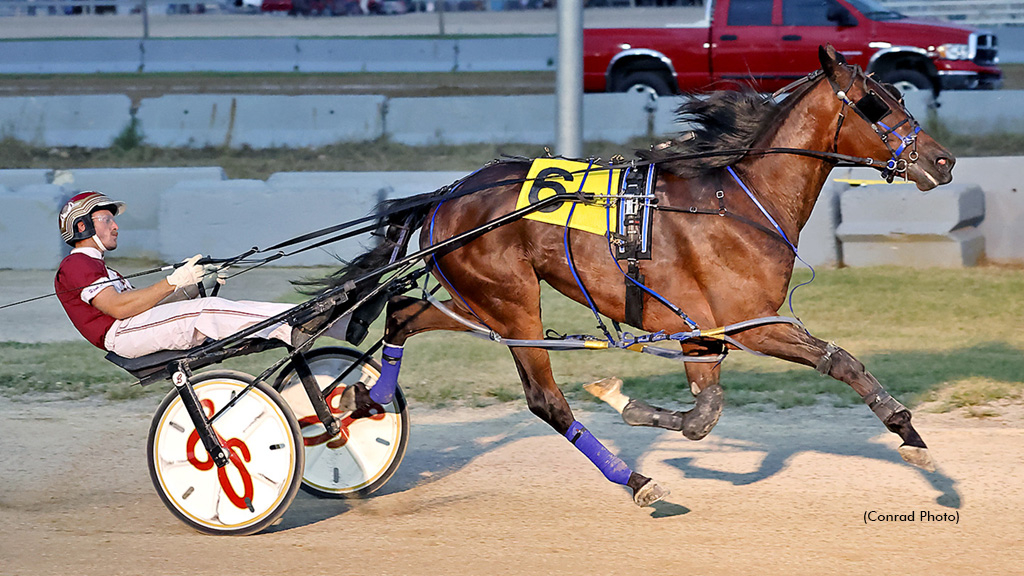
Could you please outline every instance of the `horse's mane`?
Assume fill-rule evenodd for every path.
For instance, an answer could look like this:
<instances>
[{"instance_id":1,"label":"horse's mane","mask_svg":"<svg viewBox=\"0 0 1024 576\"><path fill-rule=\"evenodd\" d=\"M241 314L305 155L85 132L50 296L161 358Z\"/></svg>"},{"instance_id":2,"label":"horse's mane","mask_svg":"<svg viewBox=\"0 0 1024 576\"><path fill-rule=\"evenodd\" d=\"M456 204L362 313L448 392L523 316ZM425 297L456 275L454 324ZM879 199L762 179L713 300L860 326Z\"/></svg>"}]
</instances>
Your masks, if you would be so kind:
<instances>
[{"instance_id":1,"label":"horse's mane","mask_svg":"<svg viewBox=\"0 0 1024 576\"><path fill-rule=\"evenodd\" d=\"M675 110L677 123L688 126L689 130L667 142L655 146L650 150L638 150L637 155L643 159L655 162L682 178L692 178L708 171L730 165L742 158L745 154L718 155L714 153L728 150L750 148L773 123L780 105L751 89L740 91L719 91L706 96L691 95ZM707 158L677 159L680 154L708 154Z\"/></svg>"}]
</instances>

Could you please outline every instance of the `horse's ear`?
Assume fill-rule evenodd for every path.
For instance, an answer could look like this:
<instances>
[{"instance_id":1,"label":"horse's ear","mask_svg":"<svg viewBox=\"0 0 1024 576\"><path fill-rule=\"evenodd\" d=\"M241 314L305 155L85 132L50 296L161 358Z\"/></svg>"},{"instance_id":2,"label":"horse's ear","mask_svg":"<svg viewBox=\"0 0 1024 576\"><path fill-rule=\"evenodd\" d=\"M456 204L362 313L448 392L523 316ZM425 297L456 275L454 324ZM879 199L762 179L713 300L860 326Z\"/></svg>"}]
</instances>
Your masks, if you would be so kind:
<instances>
[{"instance_id":1,"label":"horse's ear","mask_svg":"<svg viewBox=\"0 0 1024 576\"><path fill-rule=\"evenodd\" d=\"M834 68L835 62L829 55L825 46L820 46L819 44L818 56L821 68L828 76L832 76L834 73Z\"/></svg>"},{"instance_id":2,"label":"horse's ear","mask_svg":"<svg viewBox=\"0 0 1024 576\"><path fill-rule=\"evenodd\" d=\"M842 54L836 51L833 45L829 44L825 46L819 46L818 56L823 71L829 76L833 76L837 65L845 65L846 61Z\"/></svg>"}]
</instances>

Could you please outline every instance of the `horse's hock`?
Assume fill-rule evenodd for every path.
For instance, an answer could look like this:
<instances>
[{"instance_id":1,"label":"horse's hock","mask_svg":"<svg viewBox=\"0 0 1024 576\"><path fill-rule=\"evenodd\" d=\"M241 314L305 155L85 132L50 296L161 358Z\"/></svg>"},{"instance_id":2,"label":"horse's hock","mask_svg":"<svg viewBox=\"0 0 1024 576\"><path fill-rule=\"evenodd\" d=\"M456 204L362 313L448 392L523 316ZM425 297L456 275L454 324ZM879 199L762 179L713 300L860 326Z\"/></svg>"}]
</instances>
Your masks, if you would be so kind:
<instances>
[{"instance_id":1,"label":"horse's hock","mask_svg":"<svg viewBox=\"0 0 1024 576\"><path fill-rule=\"evenodd\" d=\"M891 186L868 185L851 187L840 195L842 221L836 232L841 244L843 263L849 266L895 265L917 267L959 267L976 265L985 253L985 239L978 226L985 217L985 195L979 186L971 184L952 184L922 194L913 183Z\"/></svg>"}]
</instances>

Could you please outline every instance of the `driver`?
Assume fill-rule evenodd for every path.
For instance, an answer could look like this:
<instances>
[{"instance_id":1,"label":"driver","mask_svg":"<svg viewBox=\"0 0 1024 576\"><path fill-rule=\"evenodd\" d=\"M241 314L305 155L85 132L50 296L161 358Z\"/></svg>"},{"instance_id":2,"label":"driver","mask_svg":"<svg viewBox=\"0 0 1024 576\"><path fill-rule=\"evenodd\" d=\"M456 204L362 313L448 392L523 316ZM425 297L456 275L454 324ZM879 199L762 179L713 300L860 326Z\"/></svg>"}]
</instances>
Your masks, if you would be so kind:
<instances>
[{"instance_id":1,"label":"driver","mask_svg":"<svg viewBox=\"0 0 1024 576\"><path fill-rule=\"evenodd\" d=\"M209 287L224 282L223 272L214 265L199 265L200 254L188 259L164 279L148 287L136 289L119 273L106 266L103 255L118 246L118 227L114 219L125 211L125 203L111 199L97 191L87 191L74 196L60 211L58 223L64 241L74 248L62 261L55 276L56 293L72 324L91 344L124 357L134 358L162 350L182 350L196 347L208 339L218 340L291 309L291 304L250 301L235 301L214 297L197 298L200 282ZM275 338L291 346L303 345L310 337L307 333L286 323L279 323L252 334L250 338ZM346 314L337 320L325 334L338 339L345 339L349 318Z\"/></svg>"}]
</instances>

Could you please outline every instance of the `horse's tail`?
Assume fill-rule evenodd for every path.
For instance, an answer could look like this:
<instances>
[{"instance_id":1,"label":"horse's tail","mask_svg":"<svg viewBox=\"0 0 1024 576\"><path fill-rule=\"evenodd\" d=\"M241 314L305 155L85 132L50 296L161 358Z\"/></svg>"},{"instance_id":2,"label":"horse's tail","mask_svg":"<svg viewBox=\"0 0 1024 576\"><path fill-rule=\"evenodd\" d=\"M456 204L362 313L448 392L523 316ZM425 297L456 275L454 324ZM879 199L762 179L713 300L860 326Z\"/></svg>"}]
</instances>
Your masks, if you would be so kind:
<instances>
[{"instance_id":1,"label":"horse's tail","mask_svg":"<svg viewBox=\"0 0 1024 576\"><path fill-rule=\"evenodd\" d=\"M406 198L385 201L378 204L376 211L379 215L377 233L380 240L374 248L356 257L332 274L325 277L293 281L302 293L309 295L320 295L345 286L348 302L353 304L363 299L380 285L380 275L373 275L394 260L404 258L413 232L422 226L430 209L435 203L432 198L446 193L448 189L444 188L437 191ZM349 342L358 345L366 335L370 324L379 316L387 301L388 295L386 289L353 310L346 337ZM341 306L330 313L327 319L331 320L349 310L349 306Z\"/></svg>"},{"instance_id":2,"label":"horse's tail","mask_svg":"<svg viewBox=\"0 0 1024 576\"><path fill-rule=\"evenodd\" d=\"M447 188L406 198L387 200L378 204L376 208L378 226L376 235L380 240L375 247L357 256L333 273L325 277L295 281L294 284L302 287L301 292L310 295L317 295L345 285L357 279L364 278L388 265L392 260L405 257L412 233L423 225L431 207L435 204L431 199L447 192ZM358 299L371 291L378 283L367 280L351 287L349 295L350 299Z\"/></svg>"}]
</instances>

